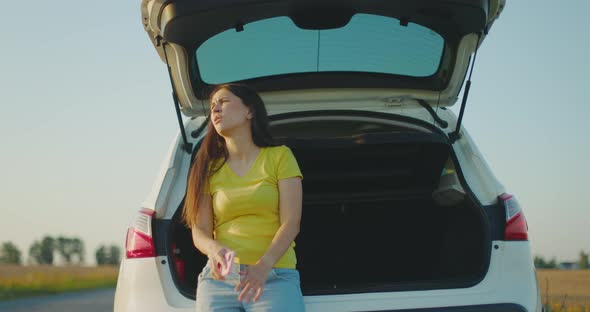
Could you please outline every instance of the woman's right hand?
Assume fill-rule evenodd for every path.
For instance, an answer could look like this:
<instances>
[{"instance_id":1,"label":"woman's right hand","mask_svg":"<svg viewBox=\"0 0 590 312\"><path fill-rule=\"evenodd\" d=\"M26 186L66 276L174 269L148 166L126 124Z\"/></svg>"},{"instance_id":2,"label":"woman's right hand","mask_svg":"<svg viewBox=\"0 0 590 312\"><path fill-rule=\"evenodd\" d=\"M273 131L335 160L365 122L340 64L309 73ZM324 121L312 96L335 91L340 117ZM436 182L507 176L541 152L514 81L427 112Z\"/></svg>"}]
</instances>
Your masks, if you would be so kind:
<instances>
[{"instance_id":1,"label":"woman's right hand","mask_svg":"<svg viewBox=\"0 0 590 312\"><path fill-rule=\"evenodd\" d=\"M230 249L220 244L216 243L211 247L210 253L209 251L208 256L210 260L212 265L211 270L212 277L217 280L225 280L221 273L221 269L229 265L226 261L225 254L231 251Z\"/></svg>"}]
</instances>

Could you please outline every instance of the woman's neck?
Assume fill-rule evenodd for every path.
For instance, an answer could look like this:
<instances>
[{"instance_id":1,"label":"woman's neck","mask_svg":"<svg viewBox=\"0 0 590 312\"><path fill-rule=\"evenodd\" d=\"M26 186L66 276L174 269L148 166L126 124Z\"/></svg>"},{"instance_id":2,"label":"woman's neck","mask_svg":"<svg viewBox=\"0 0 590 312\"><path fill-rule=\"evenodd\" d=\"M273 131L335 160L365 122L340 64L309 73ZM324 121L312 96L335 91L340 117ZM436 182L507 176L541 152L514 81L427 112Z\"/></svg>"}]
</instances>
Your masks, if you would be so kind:
<instances>
[{"instance_id":1,"label":"woman's neck","mask_svg":"<svg viewBox=\"0 0 590 312\"><path fill-rule=\"evenodd\" d=\"M226 147L230 158L234 160L245 160L247 161L256 156L260 148L254 144L251 135L245 135L241 135L229 137L226 137L225 140Z\"/></svg>"}]
</instances>

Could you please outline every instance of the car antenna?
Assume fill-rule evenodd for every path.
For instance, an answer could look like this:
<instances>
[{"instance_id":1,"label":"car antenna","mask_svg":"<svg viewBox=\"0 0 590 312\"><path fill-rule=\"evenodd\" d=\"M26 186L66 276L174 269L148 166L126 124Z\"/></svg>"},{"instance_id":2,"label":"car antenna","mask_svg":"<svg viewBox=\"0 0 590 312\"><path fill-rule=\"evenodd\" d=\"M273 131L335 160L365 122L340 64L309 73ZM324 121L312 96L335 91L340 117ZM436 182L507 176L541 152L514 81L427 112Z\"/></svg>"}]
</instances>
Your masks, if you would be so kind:
<instances>
[{"instance_id":1,"label":"car antenna","mask_svg":"<svg viewBox=\"0 0 590 312\"><path fill-rule=\"evenodd\" d=\"M157 36L156 38L158 46L162 46L166 63L166 65L171 85L172 91L172 95L175 109L183 141L182 149L186 151L189 155L192 151L192 143L189 143L187 139L186 132L181 115L179 102L177 94L174 85L172 77L171 70L168 59L166 48L167 43L165 42L162 43L162 36Z\"/></svg>"},{"instance_id":2,"label":"car antenna","mask_svg":"<svg viewBox=\"0 0 590 312\"><path fill-rule=\"evenodd\" d=\"M465 86L465 90L463 94L462 102L458 119L455 131L449 133L449 137L451 144L457 141L460 137L460 133L459 133L462 120L471 84L471 78L473 71L474 66L482 35L482 32L478 33L478 38L473 57L471 61L470 71L468 79ZM488 31L483 31L486 33Z\"/></svg>"}]
</instances>

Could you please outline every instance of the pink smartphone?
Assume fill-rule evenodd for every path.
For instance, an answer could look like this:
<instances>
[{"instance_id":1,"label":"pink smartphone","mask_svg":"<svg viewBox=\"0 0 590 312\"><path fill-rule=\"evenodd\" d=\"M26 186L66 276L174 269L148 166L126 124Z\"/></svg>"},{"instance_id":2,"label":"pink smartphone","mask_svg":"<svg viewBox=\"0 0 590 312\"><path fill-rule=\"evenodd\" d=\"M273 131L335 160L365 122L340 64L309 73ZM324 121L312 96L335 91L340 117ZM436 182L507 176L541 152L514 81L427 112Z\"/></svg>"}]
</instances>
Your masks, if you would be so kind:
<instances>
[{"instance_id":1,"label":"pink smartphone","mask_svg":"<svg viewBox=\"0 0 590 312\"><path fill-rule=\"evenodd\" d=\"M231 270L232 267L235 254L235 252L231 251L227 251L224 256L227 264L228 265L224 267L223 268L221 263L218 263L218 269L220 269L220 272L222 276L227 276Z\"/></svg>"}]
</instances>

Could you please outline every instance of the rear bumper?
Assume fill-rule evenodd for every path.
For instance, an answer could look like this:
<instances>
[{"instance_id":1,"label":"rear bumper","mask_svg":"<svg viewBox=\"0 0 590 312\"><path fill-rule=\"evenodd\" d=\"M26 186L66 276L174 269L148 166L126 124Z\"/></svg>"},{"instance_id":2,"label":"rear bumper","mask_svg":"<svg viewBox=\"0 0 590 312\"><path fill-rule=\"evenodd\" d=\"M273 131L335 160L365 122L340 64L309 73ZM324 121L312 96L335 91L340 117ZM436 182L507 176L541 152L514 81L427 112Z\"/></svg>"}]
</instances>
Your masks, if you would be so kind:
<instances>
[{"instance_id":1,"label":"rear bumper","mask_svg":"<svg viewBox=\"0 0 590 312\"><path fill-rule=\"evenodd\" d=\"M144 312L179 311L194 311L195 302L186 298L179 293L168 274L160 274L161 271L166 272L166 270L160 270L159 266L168 266L167 261L162 262L166 257L158 258L124 259L121 264L119 272L114 301L114 312L127 312L140 311Z\"/></svg>"},{"instance_id":2,"label":"rear bumper","mask_svg":"<svg viewBox=\"0 0 590 312\"><path fill-rule=\"evenodd\" d=\"M488 273L482 281L469 288L444 289L423 291L407 291L342 295L308 296L304 298L307 312L322 311L364 311L431 312L438 311L461 312L481 311L486 312L540 312L541 308L537 282L530 250L529 242L514 242L494 241L492 245L498 248L493 249ZM171 277L166 257L139 259L126 259L121 264L114 305L114 312L130 311L194 311L195 301L185 297L179 292Z\"/></svg>"},{"instance_id":3,"label":"rear bumper","mask_svg":"<svg viewBox=\"0 0 590 312\"><path fill-rule=\"evenodd\" d=\"M499 241L493 241L490 262L487 273L481 281L471 287L416 291L406 291L341 295L309 296L305 297L306 312L335 311L497 311L516 311L541 312L541 307L536 276L530 251L530 243L526 241L513 242Z\"/></svg>"}]
</instances>

